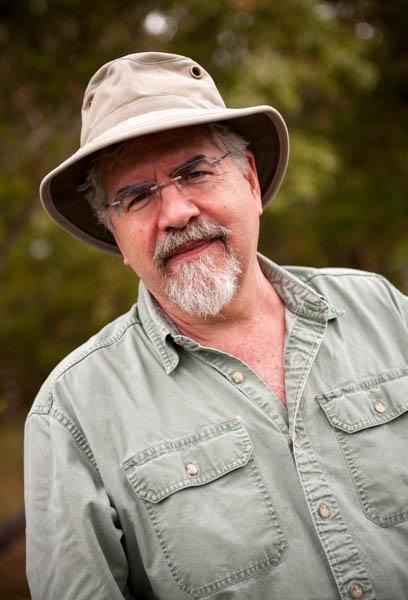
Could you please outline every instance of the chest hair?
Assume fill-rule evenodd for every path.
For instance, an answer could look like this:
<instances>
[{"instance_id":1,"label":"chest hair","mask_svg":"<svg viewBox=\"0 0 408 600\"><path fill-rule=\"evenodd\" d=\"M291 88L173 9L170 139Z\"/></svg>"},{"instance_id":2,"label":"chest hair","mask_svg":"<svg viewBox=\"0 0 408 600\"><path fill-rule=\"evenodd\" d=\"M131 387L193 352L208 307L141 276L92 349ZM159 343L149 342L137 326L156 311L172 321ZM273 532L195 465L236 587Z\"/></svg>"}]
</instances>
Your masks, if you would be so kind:
<instances>
[{"instance_id":1,"label":"chest hair","mask_svg":"<svg viewBox=\"0 0 408 600\"><path fill-rule=\"evenodd\" d=\"M286 406L285 385L284 358L285 324L284 309L280 314L240 331L237 337L233 335L217 344L219 349L237 357L249 366L255 373L271 390L278 398L284 406Z\"/></svg>"}]
</instances>

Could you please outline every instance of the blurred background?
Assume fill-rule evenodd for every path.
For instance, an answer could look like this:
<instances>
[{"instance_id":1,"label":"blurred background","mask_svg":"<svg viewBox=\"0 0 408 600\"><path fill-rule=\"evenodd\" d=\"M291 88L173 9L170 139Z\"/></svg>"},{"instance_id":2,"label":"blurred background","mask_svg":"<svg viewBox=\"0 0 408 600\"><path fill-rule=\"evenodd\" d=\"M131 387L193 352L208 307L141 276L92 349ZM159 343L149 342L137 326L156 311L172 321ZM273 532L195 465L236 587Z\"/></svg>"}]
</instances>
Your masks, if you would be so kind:
<instances>
[{"instance_id":1,"label":"blurred background","mask_svg":"<svg viewBox=\"0 0 408 600\"><path fill-rule=\"evenodd\" d=\"M408 291L408 205L407 201L408 157L407 133L408 67L407 38L408 6L407 0L361 0L339 1L295 0L191 0L98 2L87 0L0 0L0 142L0 507L0 597L10 600L29 598L24 575L24 525L22 483L22 435L24 418L42 381L61 358L134 302L138 283L118 258L99 253L74 240L52 223L39 206L38 185L44 174L76 149L79 137L82 94L91 74L105 62L135 51L156 50L189 55L209 69L230 107L271 104L281 112L289 125L292 146L289 170L280 193L262 219L261 250L280 264L352 267L381 273L403 290Z\"/></svg>"}]
</instances>

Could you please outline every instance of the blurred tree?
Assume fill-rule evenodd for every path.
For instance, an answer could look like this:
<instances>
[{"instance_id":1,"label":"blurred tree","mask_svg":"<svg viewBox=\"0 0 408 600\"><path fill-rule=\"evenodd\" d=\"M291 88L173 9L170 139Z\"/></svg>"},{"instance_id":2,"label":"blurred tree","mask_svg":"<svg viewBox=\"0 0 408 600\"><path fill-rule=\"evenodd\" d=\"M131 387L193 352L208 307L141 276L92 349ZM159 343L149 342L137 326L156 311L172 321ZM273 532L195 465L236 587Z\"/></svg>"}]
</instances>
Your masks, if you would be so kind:
<instances>
[{"instance_id":1,"label":"blurred tree","mask_svg":"<svg viewBox=\"0 0 408 600\"><path fill-rule=\"evenodd\" d=\"M206 0L149 0L145 2L95 3L88 0L8 0L0 3L1 156L0 273L2 284L0 299L0 400L5 418L24 413L44 377L60 358L133 302L136 295L136 280L117 259L88 249L57 228L40 209L37 190L41 177L76 148L80 128L79 113L83 91L90 76L101 64L123 54L146 50L160 50L193 56L213 74L229 105L272 104L282 112L288 122L292 141L292 153L287 178L277 199L263 217L261 249L280 263L350 266L382 272L398 285L408 288L407 255L407 147L406 140L407 60L405 31L408 9L407 1L358 0L325 2L310 0Z\"/></svg>"}]
</instances>

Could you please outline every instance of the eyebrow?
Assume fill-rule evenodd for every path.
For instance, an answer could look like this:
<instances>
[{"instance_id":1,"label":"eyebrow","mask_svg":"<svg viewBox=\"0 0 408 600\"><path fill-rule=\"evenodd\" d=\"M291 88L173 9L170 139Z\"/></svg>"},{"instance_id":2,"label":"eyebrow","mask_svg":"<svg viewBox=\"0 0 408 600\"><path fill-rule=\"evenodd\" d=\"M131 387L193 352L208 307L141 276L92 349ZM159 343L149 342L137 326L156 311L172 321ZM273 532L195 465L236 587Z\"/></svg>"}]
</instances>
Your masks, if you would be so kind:
<instances>
[{"instance_id":1,"label":"eyebrow","mask_svg":"<svg viewBox=\"0 0 408 600\"><path fill-rule=\"evenodd\" d=\"M118 199L121 195L131 191L135 189L140 188L147 185L155 183L156 182L150 181L146 181L122 187L116 190L110 202L111 203Z\"/></svg>"},{"instance_id":2,"label":"eyebrow","mask_svg":"<svg viewBox=\"0 0 408 600\"><path fill-rule=\"evenodd\" d=\"M199 154L187 160L186 161L175 168L170 172L170 177L171 177L176 173L186 167L190 164L195 162L206 158L206 156L202 154Z\"/></svg>"},{"instance_id":3,"label":"eyebrow","mask_svg":"<svg viewBox=\"0 0 408 600\"><path fill-rule=\"evenodd\" d=\"M110 202L111 203L115 201L119 196L128 192L134 188L138 188L147 185L157 183L151 180L145 180L147 181L137 183L122 187L116 190ZM170 172L169 177L172 178L174 174L186 167L190 164L195 162L206 158L206 156L202 154L198 154L191 158L190 158L175 168Z\"/></svg>"}]
</instances>

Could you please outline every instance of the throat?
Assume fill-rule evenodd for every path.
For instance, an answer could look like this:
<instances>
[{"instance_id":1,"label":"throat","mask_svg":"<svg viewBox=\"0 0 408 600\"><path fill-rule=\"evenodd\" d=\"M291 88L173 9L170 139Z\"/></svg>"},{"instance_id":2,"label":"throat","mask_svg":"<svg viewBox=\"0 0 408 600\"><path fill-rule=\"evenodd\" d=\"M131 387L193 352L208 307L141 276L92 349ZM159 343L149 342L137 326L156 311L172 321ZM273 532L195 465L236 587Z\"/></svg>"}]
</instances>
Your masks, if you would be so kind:
<instances>
[{"instance_id":1,"label":"throat","mask_svg":"<svg viewBox=\"0 0 408 600\"><path fill-rule=\"evenodd\" d=\"M284 306L282 302L274 312L270 312L262 318L252 320L244 325L240 323L233 325L227 321L221 321L209 331L203 331L204 335L197 335L197 330L192 336L190 331L183 330L183 334L194 339L203 346L215 349L236 357L249 367L273 393L285 408L286 405L284 358L284 350L286 330Z\"/></svg>"}]
</instances>

